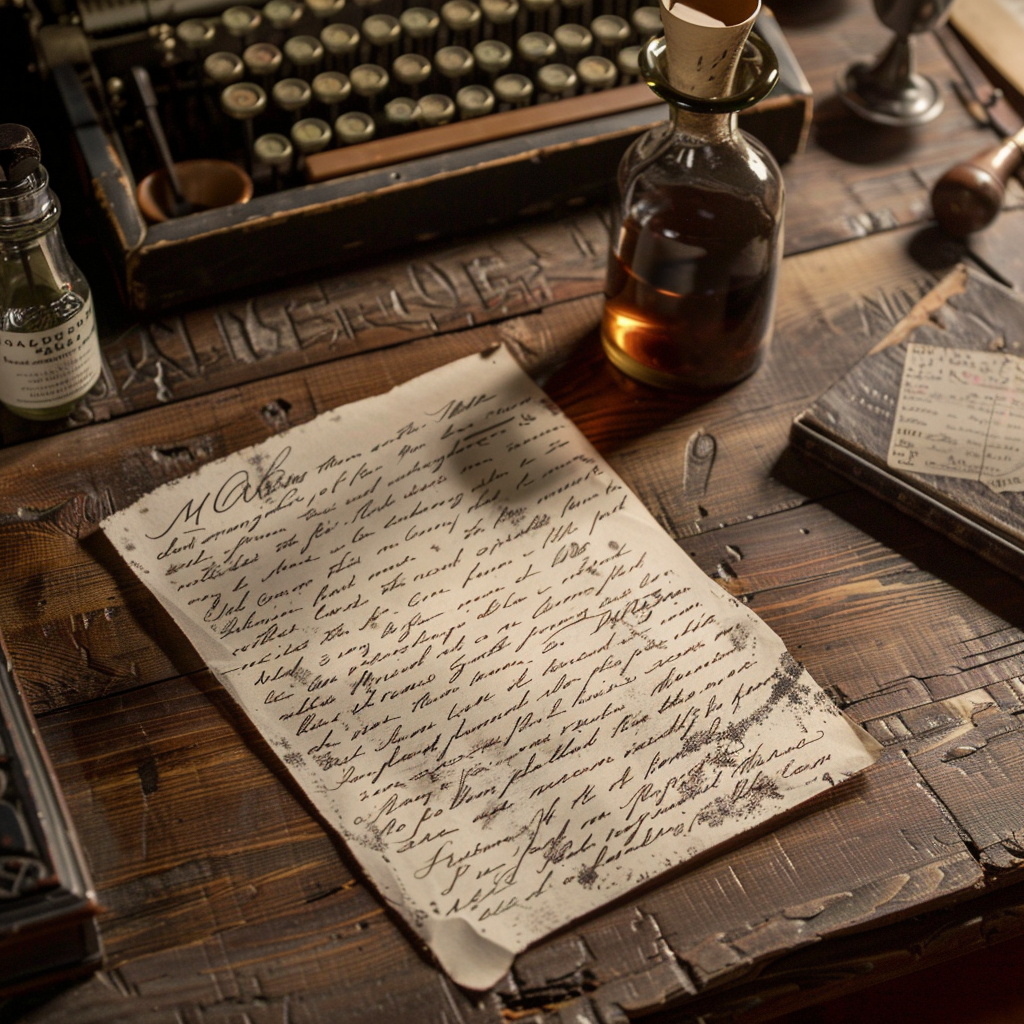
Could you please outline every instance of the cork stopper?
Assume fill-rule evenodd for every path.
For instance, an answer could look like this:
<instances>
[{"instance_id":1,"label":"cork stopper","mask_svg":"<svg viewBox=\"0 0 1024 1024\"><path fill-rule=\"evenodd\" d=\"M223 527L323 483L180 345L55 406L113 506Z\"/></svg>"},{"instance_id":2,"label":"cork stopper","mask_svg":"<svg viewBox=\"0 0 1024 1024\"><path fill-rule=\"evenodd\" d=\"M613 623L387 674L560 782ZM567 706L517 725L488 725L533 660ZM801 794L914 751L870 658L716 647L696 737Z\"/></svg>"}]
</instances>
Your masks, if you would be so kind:
<instances>
[{"instance_id":1,"label":"cork stopper","mask_svg":"<svg viewBox=\"0 0 1024 1024\"><path fill-rule=\"evenodd\" d=\"M728 95L732 88L734 74L745 43L761 7L759 0L676 0L661 0L661 15L666 38L668 79L673 88L683 93L702 99L715 99Z\"/></svg>"}]
</instances>

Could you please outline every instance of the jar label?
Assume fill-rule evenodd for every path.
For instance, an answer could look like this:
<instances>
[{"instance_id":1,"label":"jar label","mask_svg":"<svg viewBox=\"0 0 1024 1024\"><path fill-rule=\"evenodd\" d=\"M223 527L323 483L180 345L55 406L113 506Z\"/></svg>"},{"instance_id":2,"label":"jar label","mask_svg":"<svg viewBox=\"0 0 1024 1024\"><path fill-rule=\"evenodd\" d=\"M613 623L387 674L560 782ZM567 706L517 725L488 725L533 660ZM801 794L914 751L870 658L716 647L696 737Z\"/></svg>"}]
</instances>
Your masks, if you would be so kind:
<instances>
[{"instance_id":1,"label":"jar label","mask_svg":"<svg viewBox=\"0 0 1024 1024\"><path fill-rule=\"evenodd\" d=\"M72 317L60 325L39 332L22 332L0 331L0 402L6 405L31 410L42 410L61 406L80 398L95 384L101 370L101 357L91 295Z\"/></svg>"}]
</instances>

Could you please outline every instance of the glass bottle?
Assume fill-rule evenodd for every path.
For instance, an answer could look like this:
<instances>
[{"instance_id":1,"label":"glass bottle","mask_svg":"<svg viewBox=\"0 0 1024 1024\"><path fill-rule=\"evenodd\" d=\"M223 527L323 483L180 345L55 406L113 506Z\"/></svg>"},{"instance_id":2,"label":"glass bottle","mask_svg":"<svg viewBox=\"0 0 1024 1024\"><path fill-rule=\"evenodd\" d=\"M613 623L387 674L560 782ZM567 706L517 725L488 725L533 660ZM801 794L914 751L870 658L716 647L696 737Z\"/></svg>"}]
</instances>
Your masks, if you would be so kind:
<instances>
[{"instance_id":1,"label":"glass bottle","mask_svg":"<svg viewBox=\"0 0 1024 1024\"><path fill-rule=\"evenodd\" d=\"M57 225L60 213L59 201L49 187L47 173L40 163L39 145L29 129L12 123L0 125L0 402L17 415L34 421L67 417L100 377L101 358L89 284L68 254Z\"/></svg>"},{"instance_id":2,"label":"glass bottle","mask_svg":"<svg viewBox=\"0 0 1024 1024\"><path fill-rule=\"evenodd\" d=\"M649 384L668 389L713 389L728 386L750 375L760 364L772 333L778 269L783 245L784 186L777 162L761 143L737 128L737 113L768 95L779 77L774 51L759 37L751 33L728 94L712 100L677 91L669 82L665 37L651 39L640 51L640 67L650 88L669 105L670 119L639 137L624 155L619 170L620 203L614 218L602 323L602 343L611 362L626 374Z\"/></svg>"}]
</instances>

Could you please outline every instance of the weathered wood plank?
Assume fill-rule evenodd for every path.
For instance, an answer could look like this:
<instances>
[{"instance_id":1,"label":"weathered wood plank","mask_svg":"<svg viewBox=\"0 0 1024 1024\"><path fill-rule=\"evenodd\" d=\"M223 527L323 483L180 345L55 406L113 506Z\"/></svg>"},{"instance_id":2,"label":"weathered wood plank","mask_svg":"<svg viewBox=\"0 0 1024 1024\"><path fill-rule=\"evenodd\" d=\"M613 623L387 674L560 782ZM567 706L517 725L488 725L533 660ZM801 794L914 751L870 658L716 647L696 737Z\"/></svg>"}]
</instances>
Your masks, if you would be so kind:
<instances>
[{"instance_id":1,"label":"weathered wood plank","mask_svg":"<svg viewBox=\"0 0 1024 1024\"><path fill-rule=\"evenodd\" d=\"M405 345L398 360L383 350L287 374L68 434L0 451L0 546L10 583L0 602L6 643L19 678L38 712L198 668L194 655L137 580L95 533L99 517L129 504L152 487L339 404L374 393L449 360L504 340L598 447L612 456L612 462L670 532L678 537L796 505L839 486L831 476L797 461L782 473L772 471L786 447L790 419L877 340L931 284L933 277L908 254L912 232L893 232L846 247L790 258L784 266L776 341L767 364L751 380L721 396L695 399L654 392L617 375L602 356L595 330L601 307L597 297L556 304L538 313ZM715 454L702 474L693 465L693 436L701 432L714 440Z\"/></svg>"},{"instance_id":2,"label":"weathered wood plank","mask_svg":"<svg viewBox=\"0 0 1024 1024\"><path fill-rule=\"evenodd\" d=\"M162 1022L168 1012L226 1012L228 1007L275 1006L295 992L291 1021L380 1020L386 1014L423 1021L501 1022L539 1005L566 1002L585 989L599 1021L614 1020L617 1006L640 1012L736 979L783 952L858 925L899 917L952 899L980 879L980 870L932 795L916 785L908 762L893 759L817 805L811 813L645 893L634 907L619 907L556 937L518 958L512 983L477 1001L455 990L430 967L350 870L336 842L309 812L254 731L206 673L93 702L43 719L44 738L69 801L90 813L77 815L105 912L102 922L111 976L122 992L115 1000L98 980L63 997L52 1020Z\"/></svg>"}]
</instances>

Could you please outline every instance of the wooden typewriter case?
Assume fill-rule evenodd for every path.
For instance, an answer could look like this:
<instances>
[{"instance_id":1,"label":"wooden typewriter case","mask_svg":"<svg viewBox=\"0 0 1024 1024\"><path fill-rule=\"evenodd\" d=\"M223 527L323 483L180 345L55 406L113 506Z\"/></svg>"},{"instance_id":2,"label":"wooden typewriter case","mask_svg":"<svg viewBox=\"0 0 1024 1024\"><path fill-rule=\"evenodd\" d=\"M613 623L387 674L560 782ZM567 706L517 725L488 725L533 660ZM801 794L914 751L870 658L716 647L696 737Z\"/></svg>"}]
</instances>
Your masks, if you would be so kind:
<instances>
[{"instance_id":1,"label":"wooden typewriter case","mask_svg":"<svg viewBox=\"0 0 1024 1024\"><path fill-rule=\"evenodd\" d=\"M135 198L135 178L122 156L97 87L101 76L88 59L59 62L48 60L70 123L109 251L128 303L137 311L155 311L280 278L359 261L371 253L585 202L606 194L623 151L637 134L666 117L667 110L642 82L595 93L349 147L344 155L370 166L366 170L257 196L247 204L205 211L147 226ZM741 126L762 140L781 163L801 150L813 113L810 88L773 16L765 12L755 26L780 58L780 82L768 99L740 116ZM495 122L516 118L519 134L479 142L483 122ZM531 127L531 111L549 119L555 106L562 125ZM125 42L123 58L126 79L138 49ZM103 40L105 65L117 57L117 41ZM436 153L431 133L443 133L452 147ZM83 54L92 43L86 36L78 50Z\"/></svg>"}]
</instances>

